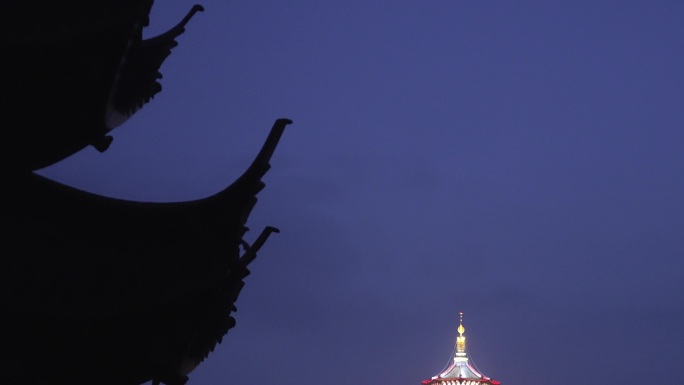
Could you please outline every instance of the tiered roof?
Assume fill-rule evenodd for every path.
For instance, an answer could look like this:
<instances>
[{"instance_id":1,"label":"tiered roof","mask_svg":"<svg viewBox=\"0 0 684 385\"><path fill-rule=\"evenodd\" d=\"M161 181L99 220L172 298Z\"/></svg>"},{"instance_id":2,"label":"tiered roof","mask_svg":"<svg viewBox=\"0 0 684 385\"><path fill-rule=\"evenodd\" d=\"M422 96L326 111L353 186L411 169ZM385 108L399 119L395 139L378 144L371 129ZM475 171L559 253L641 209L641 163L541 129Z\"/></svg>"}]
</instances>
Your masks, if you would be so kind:
<instances>
[{"instance_id":1,"label":"tiered roof","mask_svg":"<svg viewBox=\"0 0 684 385\"><path fill-rule=\"evenodd\" d=\"M456 347L452 363L444 370L439 374L427 380L422 381L422 385L479 385L483 384L490 385L500 385L500 382L485 376L469 362L466 346L465 328L463 326L463 313L459 312L460 322L458 329L459 335L456 340Z\"/></svg>"}]
</instances>

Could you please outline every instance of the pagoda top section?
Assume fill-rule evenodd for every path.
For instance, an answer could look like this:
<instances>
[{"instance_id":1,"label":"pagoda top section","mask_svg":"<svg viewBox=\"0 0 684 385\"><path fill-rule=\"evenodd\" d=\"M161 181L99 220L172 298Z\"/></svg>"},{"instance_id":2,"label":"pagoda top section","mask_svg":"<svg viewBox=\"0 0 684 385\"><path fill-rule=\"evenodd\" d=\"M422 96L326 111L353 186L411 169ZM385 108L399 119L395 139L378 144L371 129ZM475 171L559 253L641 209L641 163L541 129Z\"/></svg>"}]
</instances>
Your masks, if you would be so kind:
<instances>
[{"instance_id":1,"label":"pagoda top section","mask_svg":"<svg viewBox=\"0 0 684 385\"><path fill-rule=\"evenodd\" d=\"M483 375L473 364L469 363L468 353L466 347L465 329L463 325L463 312L459 312L459 326L457 330L459 334L456 339L456 345L452 363L445 368L441 373L427 380L422 381L422 385L500 385L500 382L492 379Z\"/></svg>"}]
</instances>

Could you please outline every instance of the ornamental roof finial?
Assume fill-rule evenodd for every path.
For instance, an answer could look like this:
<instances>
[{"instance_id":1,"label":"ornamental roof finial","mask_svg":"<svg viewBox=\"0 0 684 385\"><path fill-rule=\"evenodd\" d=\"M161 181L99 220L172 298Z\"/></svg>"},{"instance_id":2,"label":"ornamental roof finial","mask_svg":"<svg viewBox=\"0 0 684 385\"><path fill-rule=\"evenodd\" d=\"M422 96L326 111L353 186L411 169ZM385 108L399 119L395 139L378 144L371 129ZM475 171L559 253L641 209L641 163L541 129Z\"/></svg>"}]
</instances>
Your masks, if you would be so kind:
<instances>
[{"instance_id":1,"label":"ornamental roof finial","mask_svg":"<svg viewBox=\"0 0 684 385\"><path fill-rule=\"evenodd\" d=\"M459 312L459 326L457 330L458 330L459 335L457 338L457 346L456 355L459 356L465 356L466 342L464 334L465 330L464 326L463 325L463 312Z\"/></svg>"}]
</instances>

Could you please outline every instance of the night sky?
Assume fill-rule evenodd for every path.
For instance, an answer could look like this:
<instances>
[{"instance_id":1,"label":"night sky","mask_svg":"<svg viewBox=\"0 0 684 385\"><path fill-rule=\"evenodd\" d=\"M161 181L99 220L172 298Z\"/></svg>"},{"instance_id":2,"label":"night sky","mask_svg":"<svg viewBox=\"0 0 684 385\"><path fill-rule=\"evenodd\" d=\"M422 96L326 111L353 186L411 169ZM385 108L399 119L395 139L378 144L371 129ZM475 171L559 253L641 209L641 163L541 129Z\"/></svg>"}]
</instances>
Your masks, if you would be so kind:
<instances>
[{"instance_id":1,"label":"night sky","mask_svg":"<svg viewBox=\"0 0 684 385\"><path fill-rule=\"evenodd\" d=\"M207 197L231 183L251 164L276 118L292 118L271 162L259 200L248 222L250 243L267 224L280 228L260 251L237 303L237 325L190 378L189 385L242 384L415 385L436 374L451 360L459 313L463 310L470 357L483 373L508 385L599 383L636 384L679 381L684 350L684 75L684 1L459 1L455 0L331 1L203 1L206 11L196 15L163 67L163 91L127 123L113 131L114 141L105 154L89 148L39 173L64 183L107 196L144 201L180 201ZM194 3L186 0L156 1L146 33L149 38L177 24Z\"/></svg>"}]
</instances>

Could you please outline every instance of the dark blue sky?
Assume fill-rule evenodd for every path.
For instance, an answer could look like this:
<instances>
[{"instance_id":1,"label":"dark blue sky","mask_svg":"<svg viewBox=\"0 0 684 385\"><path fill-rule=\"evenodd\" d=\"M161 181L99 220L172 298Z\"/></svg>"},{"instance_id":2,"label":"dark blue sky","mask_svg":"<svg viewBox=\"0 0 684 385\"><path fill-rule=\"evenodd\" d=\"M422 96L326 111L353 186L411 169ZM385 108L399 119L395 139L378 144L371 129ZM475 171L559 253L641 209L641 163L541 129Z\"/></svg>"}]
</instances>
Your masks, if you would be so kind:
<instances>
[{"instance_id":1,"label":"dark blue sky","mask_svg":"<svg viewBox=\"0 0 684 385\"><path fill-rule=\"evenodd\" d=\"M438 373L451 357L460 310L464 312L470 352L479 370L507 385L598 383L639 384L656 381L677 381L684 352L684 152L684 37L684 4L680 1L353 1L205 1L162 69L164 90L151 103L115 132L112 147L102 155L90 147L41 173L73 186L110 196L143 201L176 201L206 197L231 183L248 167L276 118L293 118L281 142L250 220L251 242L266 224L281 228L260 252L238 302L237 323L214 353L191 376L190 385L264 383L293 384L373 384L414 385ZM147 36L166 30L182 18L194 2L156 0Z\"/></svg>"}]
</instances>

